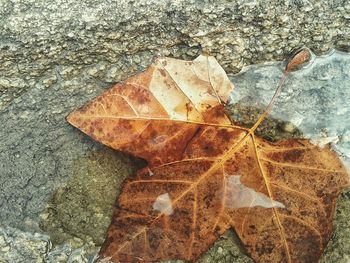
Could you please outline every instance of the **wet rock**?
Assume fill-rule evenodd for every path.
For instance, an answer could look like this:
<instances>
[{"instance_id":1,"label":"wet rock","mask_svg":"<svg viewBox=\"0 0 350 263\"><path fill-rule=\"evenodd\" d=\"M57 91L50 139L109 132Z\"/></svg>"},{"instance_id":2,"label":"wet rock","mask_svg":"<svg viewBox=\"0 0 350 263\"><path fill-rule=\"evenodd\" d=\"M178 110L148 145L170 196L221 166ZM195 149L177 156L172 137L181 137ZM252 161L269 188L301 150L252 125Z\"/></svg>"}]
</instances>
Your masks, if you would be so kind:
<instances>
[{"instance_id":1,"label":"wet rock","mask_svg":"<svg viewBox=\"0 0 350 263\"><path fill-rule=\"evenodd\" d=\"M334 233L327 247L323 257L320 262L323 263L348 263L350 258L350 244L349 240L350 234L349 220L350 216L350 191L348 190L343 193L339 198L337 203L337 207L334 226Z\"/></svg>"},{"instance_id":2,"label":"wet rock","mask_svg":"<svg viewBox=\"0 0 350 263\"><path fill-rule=\"evenodd\" d=\"M0 262L42 262L42 260L50 249L51 246L49 236L35 233L22 232L12 228L7 227L5 228L0 228Z\"/></svg>"},{"instance_id":3,"label":"wet rock","mask_svg":"<svg viewBox=\"0 0 350 263\"><path fill-rule=\"evenodd\" d=\"M210 263L214 262L227 263L235 262L240 263L253 263L253 260L246 256L245 256L242 248L239 243L238 237L231 231L227 231L227 233L216 242L213 247L209 249L209 251L197 262L202 263Z\"/></svg>"},{"instance_id":4,"label":"wet rock","mask_svg":"<svg viewBox=\"0 0 350 263\"><path fill-rule=\"evenodd\" d=\"M267 116L260 126L256 129L256 134L262 137L267 140L272 141L277 141L282 139L293 138L302 138L304 137L301 131L292 123L288 121L285 121L268 116ZM245 105L244 101L232 104L228 104L226 107L226 110L230 115L233 120L238 124L248 128L252 127L262 114L264 110L264 105L258 105L254 107Z\"/></svg>"},{"instance_id":5,"label":"wet rock","mask_svg":"<svg viewBox=\"0 0 350 263\"><path fill-rule=\"evenodd\" d=\"M104 240L105 232L110 223L110 218L112 217L114 204L122 183L131 172L132 164L124 157L109 150L105 151L94 152L75 161L73 171L74 175L65 184L54 191L46 209L40 216L41 218L40 227L49 234L54 245L68 242L72 244L72 247L79 247L90 239L92 239L96 245L101 245Z\"/></svg>"},{"instance_id":6,"label":"wet rock","mask_svg":"<svg viewBox=\"0 0 350 263\"><path fill-rule=\"evenodd\" d=\"M67 244L60 246L52 247L48 236L37 233L31 233L22 231L14 228L7 227L5 228L0 228L0 251L0 262L7 262L16 263L22 262L39 263L43 262L52 263L65 263L69 262L80 263L84 263L91 262L96 253L96 249L93 242L87 242L83 245L77 248L74 248Z\"/></svg>"}]
</instances>

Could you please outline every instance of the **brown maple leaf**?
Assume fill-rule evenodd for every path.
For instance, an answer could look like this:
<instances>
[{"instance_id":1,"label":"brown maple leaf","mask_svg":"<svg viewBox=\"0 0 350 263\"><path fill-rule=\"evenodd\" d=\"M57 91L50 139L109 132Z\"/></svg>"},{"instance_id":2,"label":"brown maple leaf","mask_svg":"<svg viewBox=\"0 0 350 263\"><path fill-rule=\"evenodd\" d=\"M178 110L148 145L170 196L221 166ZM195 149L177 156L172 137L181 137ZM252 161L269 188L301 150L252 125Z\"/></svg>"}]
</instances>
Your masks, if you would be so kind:
<instances>
[{"instance_id":1,"label":"brown maple leaf","mask_svg":"<svg viewBox=\"0 0 350 263\"><path fill-rule=\"evenodd\" d=\"M148 165L125 182L118 200L108 234L100 252L100 261L125 262L150 262L169 259L197 260L229 227L234 229L250 255L256 262L317 262L331 236L332 224L336 198L349 182L346 170L337 156L328 146L321 148L304 139L291 139L272 143L255 136L254 132L271 108L272 103L254 126L249 129L234 125L224 111L223 102L227 101L233 86L215 59L209 56L201 56L190 62L167 58L158 59L144 72L132 77L110 89L67 117L69 122L96 140L110 147L130 153L148 161ZM299 62L292 60L286 68L294 68Z\"/></svg>"}]
</instances>

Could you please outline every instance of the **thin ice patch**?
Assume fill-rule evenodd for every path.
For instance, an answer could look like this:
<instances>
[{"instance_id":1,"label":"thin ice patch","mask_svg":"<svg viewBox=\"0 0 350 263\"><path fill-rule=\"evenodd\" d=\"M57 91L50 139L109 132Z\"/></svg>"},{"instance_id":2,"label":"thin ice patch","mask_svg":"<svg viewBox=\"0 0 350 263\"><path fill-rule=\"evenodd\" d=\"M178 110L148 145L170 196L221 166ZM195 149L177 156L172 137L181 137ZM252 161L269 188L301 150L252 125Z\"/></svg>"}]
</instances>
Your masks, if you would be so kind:
<instances>
[{"instance_id":1,"label":"thin ice patch","mask_svg":"<svg viewBox=\"0 0 350 263\"><path fill-rule=\"evenodd\" d=\"M156 199L156 200L153 204L153 209L162 213L166 215L170 215L173 213L173 209L171 199L168 193L164 193L166 194L159 195Z\"/></svg>"},{"instance_id":2,"label":"thin ice patch","mask_svg":"<svg viewBox=\"0 0 350 263\"><path fill-rule=\"evenodd\" d=\"M235 175L233 176L229 176L227 180L227 186L226 199L225 201L226 207L235 209L236 208L243 208L261 206L259 207L270 208L274 207L281 208L285 208L284 204L277 201L272 200L267 196L263 193L257 192L253 189L246 186L240 181L240 175Z\"/></svg>"}]
</instances>

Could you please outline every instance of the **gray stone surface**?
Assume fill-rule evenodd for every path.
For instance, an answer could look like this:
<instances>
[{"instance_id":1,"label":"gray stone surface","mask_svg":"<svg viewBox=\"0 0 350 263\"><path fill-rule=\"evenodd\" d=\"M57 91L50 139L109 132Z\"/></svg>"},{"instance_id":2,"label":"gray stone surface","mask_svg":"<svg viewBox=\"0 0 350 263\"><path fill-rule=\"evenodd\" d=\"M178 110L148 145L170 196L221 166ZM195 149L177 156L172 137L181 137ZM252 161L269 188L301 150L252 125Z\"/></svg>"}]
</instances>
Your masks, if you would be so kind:
<instances>
[{"instance_id":1,"label":"gray stone surface","mask_svg":"<svg viewBox=\"0 0 350 263\"><path fill-rule=\"evenodd\" d=\"M29 262L40 262L42 259L50 249L51 245L50 240L48 236L35 233L36 234L22 232L12 228L7 227L5 228L0 228L0 262L23 262L26 260Z\"/></svg>"},{"instance_id":2,"label":"gray stone surface","mask_svg":"<svg viewBox=\"0 0 350 263\"><path fill-rule=\"evenodd\" d=\"M0 222L9 224L13 226L20 226L25 230L39 230L37 219L53 190L67 179L74 175L74 160L83 156L85 152L97 150L101 147L73 130L65 121L65 117L69 111L87 99L102 91L103 85L95 85L72 83L67 87L68 82L61 81L54 84L49 90L43 89L38 85L34 86L31 91L14 100L12 104L0 113L0 121L2 125L0 133L0 183L2 190L0 194ZM83 144L82 141L89 141Z\"/></svg>"},{"instance_id":3,"label":"gray stone surface","mask_svg":"<svg viewBox=\"0 0 350 263\"><path fill-rule=\"evenodd\" d=\"M93 242L87 242L78 248L73 248L70 244L65 244L60 246L52 247L49 236L37 233L33 234L29 232L20 231L20 230L8 227L4 228L0 228L0 263L13 263L22 262L39 263L43 262L48 263L83 263L92 262L94 255L97 252Z\"/></svg>"},{"instance_id":4,"label":"gray stone surface","mask_svg":"<svg viewBox=\"0 0 350 263\"><path fill-rule=\"evenodd\" d=\"M240 0L236 1L226 0L213 1L193 0L116 0L106 1L84 0L80 1L68 0L45 1L41 0L0 0L0 109L6 107L10 101L35 85L40 85L44 88L49 88L66 76L76 72L83 73L80 67L91 66L91 70L85 73L107 82L115 82L145 67L155 55L164 55L185 58L193 58L201 52L207 52L215 56L227 71L236 72L244 66L274 59L282 60L294 47L305 45L319 53L327 51L331 47L349 51L350 45L350 2L346 0L327 1L311 0L294 0L274 1Z\"/></svg>"},{"instance_id":5,"label":"gray stone surface","mask_svg":"<svg viewBox=\"0 0 350 263\"><path fill-rule=\"evenodd\" d=\"M0 111L0 228L0 248L0 262L23 262L20 252L24 251L34 259L24 262L43 262L44 258L52 258L52 262L66 262L71 254L82 260L73 262L86 262L92 258L103 238L103 234L108 225L108 217L122 180L134 170L129 158L100 145L67 124L64 118L67 114L107 88L108 83L101 81L99 76L89 74L97 69L93 66L83 66L76 68L56 68L57 80L47 88L40 82L34 84L31 88ZM350 55L337 53L330 56L317 59L312 66L289 76L280 98L276 103L273 116L286 119L291 118L306 135L314 138L336 136L339 140L333 145L345 159L349 152L349 107L350 95L348 85L350 78ZM242 73L230 76L236 87L233 96L233 103L255 105L264 104L272 94L280 77L282 65L274 63L245 69ZM348 191L340 197L335 224L335 233L325 255L324 263L347 262L350 256L350 199ZM250 262L230 237L218 241L214 247L203 256L201 262ZM50 239L54 246L48 250L43 249ZM292 118L297 111L297 118ZM303 119L300 123L300 115Z\"/></svg>"}]
</instances>

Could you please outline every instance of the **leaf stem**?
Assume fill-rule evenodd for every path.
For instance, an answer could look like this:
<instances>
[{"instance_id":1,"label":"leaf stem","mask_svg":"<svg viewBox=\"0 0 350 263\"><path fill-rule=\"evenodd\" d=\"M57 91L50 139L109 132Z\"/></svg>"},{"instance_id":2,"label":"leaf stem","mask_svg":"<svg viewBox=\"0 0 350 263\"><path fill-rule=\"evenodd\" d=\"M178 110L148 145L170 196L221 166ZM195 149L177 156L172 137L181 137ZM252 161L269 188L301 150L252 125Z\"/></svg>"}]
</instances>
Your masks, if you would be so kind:
<instances>
[{"instance_id":1,"label":"leaf stem","mask_svg":"<svg viewBox=\"0 0 350 263\"><path fill-rule=\"evenodd\" d=\"M269 113L271 112L273 104L275 100L279 95L285 82L287 76L289 72L286 70L284 70L281 78L277 88L272 98L262 114L259 118L258 120L250 130L249 133L254 133L257 128Z\"/></svg>"},{"instance_id":2,"label":"leaf stem","mask_svg":"<svg viewBox=\"0 0 350 263\"><path fill-rule=\"evenodd\" d=\"M311 52L308 48L304 47L297 49L291 53L286 63L286 65L281 78L278 86L271 100L261 116L260 116L258 120L254 125L249 131L250 134L254 133L257 128L260 124L271 111L272 109L273 104L276 98L280 93L283 85L289 72L299 69L302 66L310 61L312 56Z\"/></svg>"}]
</instances>

